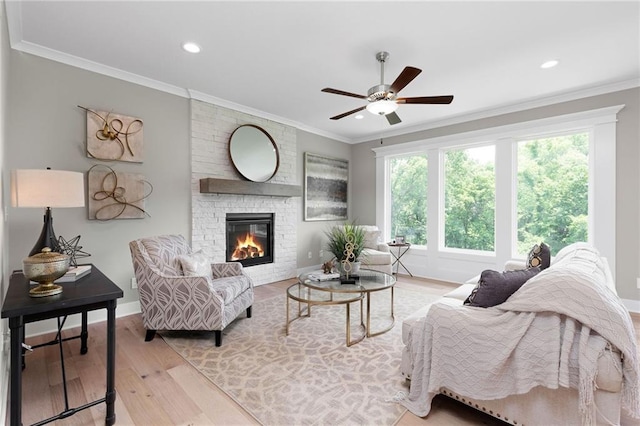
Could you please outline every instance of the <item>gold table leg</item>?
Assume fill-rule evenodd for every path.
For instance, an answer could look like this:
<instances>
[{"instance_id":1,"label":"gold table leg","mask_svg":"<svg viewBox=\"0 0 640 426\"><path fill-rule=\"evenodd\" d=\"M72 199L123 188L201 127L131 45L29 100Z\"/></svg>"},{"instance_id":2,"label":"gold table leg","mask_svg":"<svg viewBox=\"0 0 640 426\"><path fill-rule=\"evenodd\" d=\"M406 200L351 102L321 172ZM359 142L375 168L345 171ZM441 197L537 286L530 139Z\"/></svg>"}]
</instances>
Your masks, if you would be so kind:
<instances>
[{"instance_id":1,"label":"gold table leg","mask_svg":"<svg viewBox=\"0 0 640 426\"><path fill-rule=\"evenodd\" d=\"M387 332L393 328L395 323L394 306L394 287L392 286L390 287L391 293L391 308L390 306L391 314L391 321L390 325L386 328L382 330L375 332L376 333L371 332L370 315L370 297L371 293L367 293L367 313L366 336L369 337L373 337Z\"/></svg>"}]
</instances>

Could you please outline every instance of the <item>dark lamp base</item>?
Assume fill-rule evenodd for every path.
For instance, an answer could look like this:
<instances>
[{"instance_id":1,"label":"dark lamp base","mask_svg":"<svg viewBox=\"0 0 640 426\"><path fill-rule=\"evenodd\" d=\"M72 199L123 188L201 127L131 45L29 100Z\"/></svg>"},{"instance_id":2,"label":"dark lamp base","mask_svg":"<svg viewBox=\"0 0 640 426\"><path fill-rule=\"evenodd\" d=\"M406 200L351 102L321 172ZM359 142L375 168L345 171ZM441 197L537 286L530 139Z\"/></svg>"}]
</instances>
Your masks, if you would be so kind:
<instances>
[{"instance_id":1,"label":"dark lamp base","mask_svg":"<svg viewBox=\"0 0 640 426\"><path fill-rule=\"evenodd\" d=\"M49 247L52 252L60 252L60 247L57 238L53 229L53 222L51 210L48 206L45 211L43 227L39 238L29 254L29 256L40 253L44 247Z\"/></svg>"}]
</instances>

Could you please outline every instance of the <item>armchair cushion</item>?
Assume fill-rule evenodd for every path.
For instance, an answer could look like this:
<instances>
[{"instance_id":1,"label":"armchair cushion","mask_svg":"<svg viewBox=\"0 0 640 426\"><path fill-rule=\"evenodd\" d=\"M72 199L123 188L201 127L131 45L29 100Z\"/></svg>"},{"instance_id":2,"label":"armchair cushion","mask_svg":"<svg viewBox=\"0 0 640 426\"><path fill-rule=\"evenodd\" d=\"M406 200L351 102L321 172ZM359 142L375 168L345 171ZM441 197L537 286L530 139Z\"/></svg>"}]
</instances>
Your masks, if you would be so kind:
<instances>
[{"instance_id":1,"label":"armchair cushion","mask_svg":"<svg viewBox=\"0 0 640 426\"><path fill-rule=\"evenodd\" d=\"M380 232L377 226L363 225L361 227L364 232L364 240L363 244L365 248L369 248L376 249L378 248L378 241L380 234Z\"/></svg>"},{"instance_id":2,"label":"armchair cushion","mask_svg":"<svg viewBox=\"0 0 640 426\"><path fill-rule=\"evenodd\" d=\"M251 279L245 275L241 275L239 276L225 277L212 280L212 290L216 293L223 299L225 304L229 304L244 292L251 288Z\"/></svg>"},{"instance_id":3,"label":"armchair cushion","mask_svg":"<svg viewBox=\"0 0 640 426\"><path fill-rule=\"evenodd\" d=\"M228 262L224 263L217 263L211 264L211 269L214 279L222 278L227 277L239 276L244 274L243 269L243 265L238 262Z\"/></svg>"},{"instance_id":4,"label":"armchair cushion","mask_svg":"<svg viewBox=\"0 0 640 426\"><path fill-rule=\"evenodd\" d=\"M188 255L186 254L178 256L177 259L181 266L183 274L186 276L205 276L212 277L212 270L210 261L202 252L198 251Z\"/></svg>"}]
</instances>

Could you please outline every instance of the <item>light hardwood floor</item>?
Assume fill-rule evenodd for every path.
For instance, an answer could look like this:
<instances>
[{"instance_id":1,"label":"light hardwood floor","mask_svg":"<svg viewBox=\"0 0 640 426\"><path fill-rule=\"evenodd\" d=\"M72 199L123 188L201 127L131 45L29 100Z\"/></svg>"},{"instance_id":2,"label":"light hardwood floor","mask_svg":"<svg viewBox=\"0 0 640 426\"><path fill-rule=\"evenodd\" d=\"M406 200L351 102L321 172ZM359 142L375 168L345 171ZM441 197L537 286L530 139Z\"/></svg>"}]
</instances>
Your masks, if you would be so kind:
<instances>
[{"instance_id":1,"label":"light hardwood floor","mask_svg":"<svg viewBox=\"0 0 640 426\"><path fill-rule=\"evenodd\" d=\"M139 314L117 319L116 398L116 425L254 425L258 423L236 403L209 381L175 352L158 336L151 342L144 342L144 331ZM23 424L30 424L56 414L65 409L59 352L57 344L35 350L26 356L26 368L23 372ZM89 352L85 355L79 355L79 340L66 341L63 346L69 393L69 406L74 407L104 397L106 337L106 323L98 323L89 325ZM432 411L427 418L419 418L408 412L399 420L398 426L465 425L503 425L504 423L440 395L434 401ZM61 425L104 425L104 403L55 423ZM428 290L432 293L444 294L455 287L449 284L410 278L400 275L396 286L414 290ZM295 280L288 280L256 287L256 300L265 299L282 293ZM26 339L32 345L51 341L55 335L49 334ZM640 317L634 315L635 332L640 335ZM72 329L63 333L63 337L76 335L79 329Z\"/></svg>"}]
</instances>

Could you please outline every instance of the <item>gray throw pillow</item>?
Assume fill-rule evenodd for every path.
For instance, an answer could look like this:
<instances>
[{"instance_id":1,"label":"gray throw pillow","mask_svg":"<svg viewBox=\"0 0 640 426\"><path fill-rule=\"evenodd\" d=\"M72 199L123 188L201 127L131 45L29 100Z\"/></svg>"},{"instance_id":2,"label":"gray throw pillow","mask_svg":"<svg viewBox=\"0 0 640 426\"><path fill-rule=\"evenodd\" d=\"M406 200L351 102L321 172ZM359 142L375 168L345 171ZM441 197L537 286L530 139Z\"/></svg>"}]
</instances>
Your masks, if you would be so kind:
<instances>
[{"instance_id":1,"label":"gray throw pillow","mask_svg":"<svg viewBox=\"0 0 640 426\"><path fill-rule=\"evenodd\" d=\"M543 270L549 267L551 259L550 247L543 242L539 244L534 245L528 255L527 260L527 268L539 267Z\"/></svg>"},{"instance_id":2,"label":"gray throw pillow","mask_svg":"<svg viewBox=\"0 0 640 426\"><path fill-rule=\"evenodd\" d=\"M526 269L500 272L489 270L483 271L481 275L478 283L464 303L466 305L478 307L491 307L503 303L528 280L540 272L541 268L536 267Z\"/></svg>"}]
</instances>

